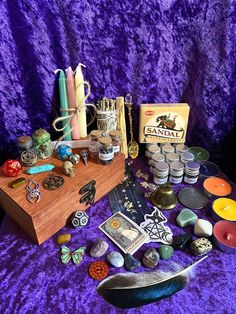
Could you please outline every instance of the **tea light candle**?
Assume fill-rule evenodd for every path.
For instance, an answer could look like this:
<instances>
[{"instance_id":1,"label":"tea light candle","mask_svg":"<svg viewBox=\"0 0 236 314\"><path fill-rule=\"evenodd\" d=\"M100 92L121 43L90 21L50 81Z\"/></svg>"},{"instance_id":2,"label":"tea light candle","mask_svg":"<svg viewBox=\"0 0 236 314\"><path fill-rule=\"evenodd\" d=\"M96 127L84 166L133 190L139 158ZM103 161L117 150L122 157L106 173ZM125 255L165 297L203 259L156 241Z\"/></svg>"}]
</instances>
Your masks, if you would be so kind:
<instances>
[{"instance_id":1,"label":"tea light candle","mask_svg":"<svg viewBox=\"0 0 236 314\"><path fill-rule=\"evenodd\" d=\"M200 163L200 175L203 177L214 177L218 175L220 171L218 166L215 164L209 161L204 161Z\"/></svg>"},{"instance_id":2,"label":"tea light candle","mask_svg":"<svg viewBox=\"0 0 236 314\"><path fill-rule=\"evenodd\" d=\"M226 181L220 178L216 177L212 177L207 179L206 179L203 184L205 190L211 197L211 195L220 196L225 196L229 195L232 191L232 188L230 184Z\"/></svg>"},{"instance_id":3,"label":"tea light candle","mask_svg":"<svg viewBox=\"0 0 236 314\"><path fill-rule=\"evenodd\" d=\"M205 161L209 159L210 157L210 155L208 151L203 148L199 147L190 147L188 150L188 152L192 153L194 156L194 160L197 161Z\"/></svg>"},{"instance_id":4,"label":"tea light candle","mask_svg":"<svg viewBox=\"0 0 236 314\"><path fill-rule=\"evenodd\" d=\"M233 200L228 198L219 198L215 200L212 205L212 215L213 217L216 221L224 219L225 220L232 221L236 221L236 201Z\"/></svg>"},{"instance_id":5,"label":"tea light candle","mask_svg":"<svg viewBox=\"0 0 236 314\"><path fill-rule=\"evenodd\" d=\"M195 188L191 187L189 188L185 188L179 191L181 192L178 193L178 197L181 204L187 208L196 209L200 209L207 205L208 201L208 197L201 191Z\"/></svg>"},{"instance_id":6,"label":"tea light candle","mask_svg":"<svg viewBox=\"0 0 236 314\"><path fill-rule=\"evenodd\" d=\"M214 227L213 230L213 236L214 242L219 249L227 253L236 253L236 223L235 223L228 221L220 220L222 221L217 222Z\"/></svg>"}]
</instances>

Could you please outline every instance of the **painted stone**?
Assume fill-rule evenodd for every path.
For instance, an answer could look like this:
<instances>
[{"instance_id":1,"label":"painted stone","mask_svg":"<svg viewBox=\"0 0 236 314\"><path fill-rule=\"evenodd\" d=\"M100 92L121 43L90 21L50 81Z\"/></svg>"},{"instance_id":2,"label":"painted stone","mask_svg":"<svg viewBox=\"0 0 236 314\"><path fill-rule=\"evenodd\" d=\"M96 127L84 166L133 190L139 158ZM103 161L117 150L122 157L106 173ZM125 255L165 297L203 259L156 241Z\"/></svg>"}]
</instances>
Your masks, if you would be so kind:
<instances>
[{"instance_id":1,"label":"painted stone","mask_svg":"<svg viewBox=\"0 0 236 314\"><path fill-rule=\"evenodd\" d=\"M57 158L61 159L62 160L68 160L69 158L72 154L72 150L70 146L68 145L62 144L58 146L56 150L56 154Z\"/></svg>"},{"instance_id":2,"label":"painted stone","mask_svg":"<svg viewBox=\"0 0 236 314\"><path fill-rule=\"evenodd\" d=\"M200 238L195 240L191 243L190 248L191 250L194 255L199 256L209 253L212 249L212 245L210 241L206 238Z\"/></svg>"},{"instance_id":3,"label":"painted stone","mask_svg":"<svg viewBox=\"0 0 236 314\"><path fill-rule=\"evenodd\" d=\"M190 209L184 208L184 210L183 208L179 214L176 219L177 225L179 225L181 227L186 227L186 226L194 224L198 218L196 214L192 211Z\"/></svg>"},{"instance_id":4,"label":"painted stone","mask_svg":"<svg viewBox=\"0 0 236 314\"><path fill-rule=\"evenodd\" d=\"M107 257L106 257L108 261L112 266L117 267L122 267L124 264L124 260L123 256L118 252L115 251L108 253Z\"/></svg>"},{"instance_id":5,"label":"painted stone","mask_svg":"<svg viewBox=\"0 0 236 314\"><path fill-rule=\"evenodd\" d=\"M142 257L142 262L144 265L145 266L149 268L153 268L158 264L160 257L159 253L153 248L151 248L147 250L144 254L143 259Z\"/></svg>"},{"instance_id":6,"label":"painted stone","mask_svg":"<svg viewBox=\"0 0 236 314\"><path fill-rule=\"evenodd\" d=\"M76 228L81 227L79 228L86 226L89 220L89 216L85 213L87 212L81 211L77 211L73 214L71 222L73 226L74 227Z\"/></svg>"},{"instance_id":7,"label":"painted stone","mask_svg":"<svg viewBox=\"0 0 236 314\"><path fill-rule=\"evenodd\" d=\"M57 239L57 243L60 244L66 243L70 241L71 239L71 235L69 234L61 234L63 235L59 235Z\"/></svg>"},{"instance_id":8,"label":"painted stone","mask_svg":"<svg viewBox=\"0 0 236 314\"><path fill-rule=\"evenodd\" d=\"M22 170L22 167L20 163L18 162L20 161L9 159L11 160L7 160L4 164L3 167L3 171L6 176L10 177L14 177L18 175Z\"/></svg>"},{"instance_id":9,"label":"painted stone","mask_svg":"<svg viewBox=\"0 0 236 314\"><path fill-rule=\"evenodd\" d=\"M90 250L90 255L93 257L99 257L103 256L106 252L109 246L109 244L105 241L101 239L97 239L99 240L95 241Z\"/></svg>"},{"instance_id":10,"label":"painted stone","mask_svg":"<svg viewBox=\"0 0 236 314\"><path fill-rule=\"evenodd\" d=\"M139 260L138 260L130 254L128 253L126 254L125 255L124 260L125 266L127 269L132 271L137 268L141 266L141 264Z\"/></svg>"},{"instance_id":11,"label":"painted stone","mask_svg":"<svg viewBox=\"0 0 236 314\"><path fill-rule=\"evenodd\" d=\"M159 249L159 254L162 259L170 259L172 256L174 252L174 250L172 246L168 245L161 245Z\"/></svg>"},{"instance_id":12,"label":"painted stone","mask_svg":"<svg viewBox=\"0 0 236 314\"><path fill-rule=\"evenodd\" d=\"M213 229L212 224L208 221L203 219L199 219L195 222L194 227L194 234L198 236L205 237L210 237L212 235Z\"/></svg>"},{"instance_id":13,"label":"painted stone","mask_svg":"<svg viewBox=\"0 0 236 314\"><path fill-rule=\"evenodd\" d=\"M191 243L192 239L192 235L190 233L186 233L184 234L180 234L178 235L173 237L172 247L177 250L183 250L185 248Z\"/></svg>"}]
</instances>

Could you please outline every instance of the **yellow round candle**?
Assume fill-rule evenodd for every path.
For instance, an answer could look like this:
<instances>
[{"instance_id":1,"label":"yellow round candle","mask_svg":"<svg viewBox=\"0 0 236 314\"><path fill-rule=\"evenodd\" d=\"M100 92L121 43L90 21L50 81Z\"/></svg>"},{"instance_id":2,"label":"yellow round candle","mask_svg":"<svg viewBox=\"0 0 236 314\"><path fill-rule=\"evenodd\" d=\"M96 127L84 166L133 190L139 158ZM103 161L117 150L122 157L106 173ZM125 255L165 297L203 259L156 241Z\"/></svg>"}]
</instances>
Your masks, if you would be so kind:
<instances>
[{"instance_id":1,"label":"yellow round candle","mask_svg":"<svg viewBox=\"0 0 236 314\"><path fill-rule=\"evenodd\" d=\"M231 186L227 181L217 177L210 177L204 181L203 185L206 191L210 193L211 194L218 196L225 196L229 195L232 191L232 187Z\"/></svg>"},{"instance_id":2,"label":"yellow round candle","mask_svg":"<svg viewBox=\"0 0 236 314\"><path fill-rule=\"evenodd\" d=\"M219 198L213 202L212 206L214 213L222 219L230 221L236 221L236 201L233 200L228 198Z\"/></svg>"}]
</instances>

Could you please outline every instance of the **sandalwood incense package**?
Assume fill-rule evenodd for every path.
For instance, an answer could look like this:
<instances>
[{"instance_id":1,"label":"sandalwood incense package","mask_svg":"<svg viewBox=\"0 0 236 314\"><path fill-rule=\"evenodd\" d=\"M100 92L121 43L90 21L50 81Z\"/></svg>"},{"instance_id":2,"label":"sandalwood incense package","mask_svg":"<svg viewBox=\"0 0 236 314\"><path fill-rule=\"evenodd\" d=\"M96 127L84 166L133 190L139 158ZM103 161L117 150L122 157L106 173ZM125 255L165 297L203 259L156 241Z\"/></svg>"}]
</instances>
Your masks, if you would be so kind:
<instances>
[{"instance_id":1,"label":"sandalwood incense package","mask_svg":"<svg viewBox=\"0 0 236 314\"><path fill-rule=\"evenodd\" d=\"M141 104L140 107L139 135L139 142L142 143L184 143L185 141L187 129L190 108L187 103L165 103L163 104Z\"/></svg>"}]
</instances>

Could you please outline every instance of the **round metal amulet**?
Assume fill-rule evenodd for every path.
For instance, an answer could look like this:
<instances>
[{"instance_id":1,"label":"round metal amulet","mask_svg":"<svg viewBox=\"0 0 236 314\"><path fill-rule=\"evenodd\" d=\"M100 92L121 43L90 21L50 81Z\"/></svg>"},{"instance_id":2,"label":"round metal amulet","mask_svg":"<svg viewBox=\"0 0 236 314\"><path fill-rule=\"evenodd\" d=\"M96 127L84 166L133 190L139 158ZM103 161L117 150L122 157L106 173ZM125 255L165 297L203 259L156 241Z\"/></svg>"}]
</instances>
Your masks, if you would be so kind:
<instances>
[{"instance_id":1,"label":"round metal amulet","mask_svg":"<svg viewBox=\"0 0 236 314\"><path fill-rule=\"evenodd\" d=\"M46 178L43 180L43 187L47 190L55 190L60 187L64 184L64 179L62 177L54 175L53 173L52 175L50 175Z\"/></svg>"}]
</instances>

